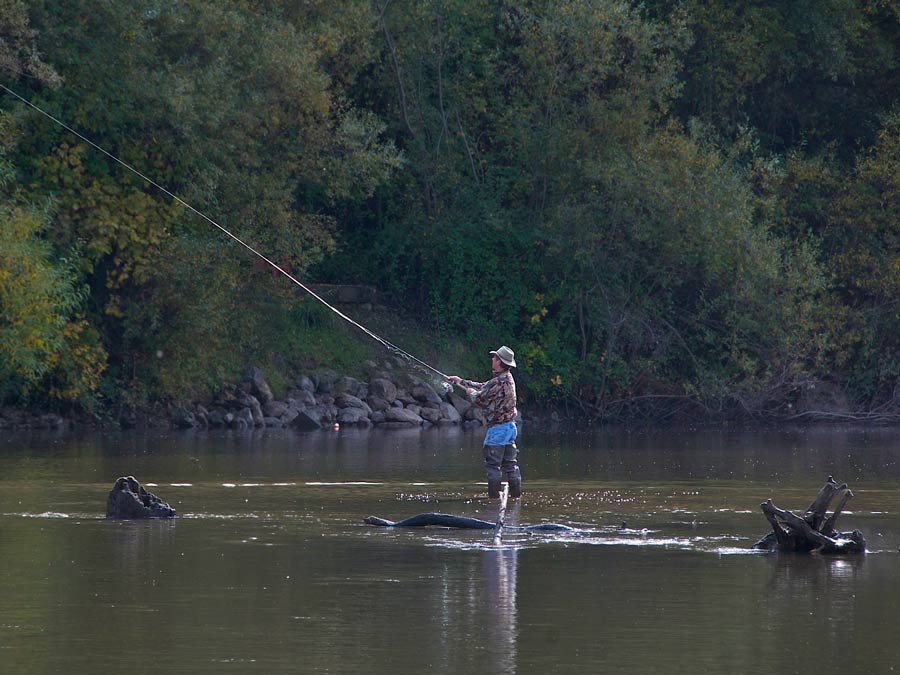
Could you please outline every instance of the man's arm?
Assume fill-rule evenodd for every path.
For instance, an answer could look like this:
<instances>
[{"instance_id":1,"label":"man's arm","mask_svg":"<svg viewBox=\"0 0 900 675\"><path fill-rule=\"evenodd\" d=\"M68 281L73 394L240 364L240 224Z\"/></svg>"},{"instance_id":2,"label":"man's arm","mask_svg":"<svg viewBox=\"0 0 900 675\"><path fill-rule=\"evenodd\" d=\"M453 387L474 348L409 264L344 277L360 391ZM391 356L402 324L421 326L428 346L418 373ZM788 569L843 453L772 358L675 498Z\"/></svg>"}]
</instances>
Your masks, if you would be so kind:
<instances>
[{"instance_id":1,"label":"man's arm","mask_svg":"<svg viewBox=\"0 0 900 675\"><path fill-rule=\"evenodd\" d=\"M472 402L479 407L485 408L497 397L502 395L501 387L495 378L485 383L479 383L481 386L477 388L473 387L466 389Z\"/></svg>"},{"instance_id":2,"label":"man's arm","mask_svg":"<svg viewBox=\"0 0 900 675\"><path fill-rule=\"evenodd\" d=\"M455 375L452 375L447 377L448 382L467 389L472 389L479 391L487 384L483 382L477 382L463 379Z\"/></svg>"}]
</instances>

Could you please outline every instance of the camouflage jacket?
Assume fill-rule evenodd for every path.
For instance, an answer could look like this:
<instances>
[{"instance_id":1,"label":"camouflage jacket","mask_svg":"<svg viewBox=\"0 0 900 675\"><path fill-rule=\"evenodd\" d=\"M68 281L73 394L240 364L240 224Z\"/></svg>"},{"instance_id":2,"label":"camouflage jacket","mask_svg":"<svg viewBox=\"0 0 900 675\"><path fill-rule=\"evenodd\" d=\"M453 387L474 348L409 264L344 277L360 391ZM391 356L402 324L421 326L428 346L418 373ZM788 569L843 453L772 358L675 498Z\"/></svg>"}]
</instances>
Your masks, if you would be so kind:
<instances>
[{"instance_id":1,"label":"camouflage jacket","mask_svg":"<svg viewBox=\"0 0 900 675\"><path fill-rule=\"evenodd\" d=\"M511 372L507 371L484 383L467 380L462 381L463 386L477 391L471 398L474 404L484 409L486 424L490 426L512 421L517 417L516 402L516 393L515 384Z\"/></svg>"}]
</instances>

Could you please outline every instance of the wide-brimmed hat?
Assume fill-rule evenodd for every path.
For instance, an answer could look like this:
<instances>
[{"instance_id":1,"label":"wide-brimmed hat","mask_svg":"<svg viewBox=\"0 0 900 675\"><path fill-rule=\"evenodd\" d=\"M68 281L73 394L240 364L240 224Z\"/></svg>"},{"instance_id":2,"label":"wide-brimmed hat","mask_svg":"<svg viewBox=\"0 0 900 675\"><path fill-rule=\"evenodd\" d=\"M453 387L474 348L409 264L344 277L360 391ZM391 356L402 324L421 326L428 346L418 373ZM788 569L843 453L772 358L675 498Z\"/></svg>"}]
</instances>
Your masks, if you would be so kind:
<instances>
[{"instance_id":1,"label":"wide-brimmed hat","mask_svg":"<svg viewBox=\"0 0 900 675\"><path fill-rule=\"evenodd\" d=\"M492 355L496 355L500 360L504 364L511 367L516 367L514 351L506 346L500 346L497 350L489 352Z\"/></svg>"}]
</instances>

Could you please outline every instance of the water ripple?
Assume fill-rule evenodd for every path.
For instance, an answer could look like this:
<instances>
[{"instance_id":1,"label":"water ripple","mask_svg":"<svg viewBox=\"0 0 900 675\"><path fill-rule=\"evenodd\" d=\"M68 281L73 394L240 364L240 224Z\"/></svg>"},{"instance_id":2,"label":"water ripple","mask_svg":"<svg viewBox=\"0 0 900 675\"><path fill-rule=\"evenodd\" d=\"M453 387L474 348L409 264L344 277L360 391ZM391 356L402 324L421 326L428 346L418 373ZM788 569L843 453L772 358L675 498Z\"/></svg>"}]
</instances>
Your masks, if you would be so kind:
<instances>
[{"instance_id":1,"label":"water ripple","mask_svg":"<svg viewBox=\"0 0 900 675\"><path fill-rule=\"evenodd\" d=\"M51 512L38 513L22 512L24 513L4 513L3 516L14 516L30 518L54 518L63 519L70 518L72 515L58 512Z\"/></svg>"}]
</instances>

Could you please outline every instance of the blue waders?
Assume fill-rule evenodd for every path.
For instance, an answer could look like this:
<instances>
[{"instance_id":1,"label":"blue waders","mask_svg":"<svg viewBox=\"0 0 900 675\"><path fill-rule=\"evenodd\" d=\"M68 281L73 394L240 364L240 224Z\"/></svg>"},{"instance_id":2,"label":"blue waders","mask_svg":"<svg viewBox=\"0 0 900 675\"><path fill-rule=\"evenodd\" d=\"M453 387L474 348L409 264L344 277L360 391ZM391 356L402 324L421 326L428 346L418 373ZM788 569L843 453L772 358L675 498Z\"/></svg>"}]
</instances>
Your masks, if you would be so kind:
<instances>
[{"instance_id":1,"label":"blue waders","mask_svg":"<svg viewBox=\"0 0 900 675\"><path fill-rule=\"evenodd\" d=\"M505 474L509 487L509 495L514 498L521 497L521 475L517 460L518 450L515 442L517 435L517 430L514 421L490 427L485 437L483 450L488 486L489 497L496 498L500 496L501 479Z\"/></svg>"}]
</instances>

